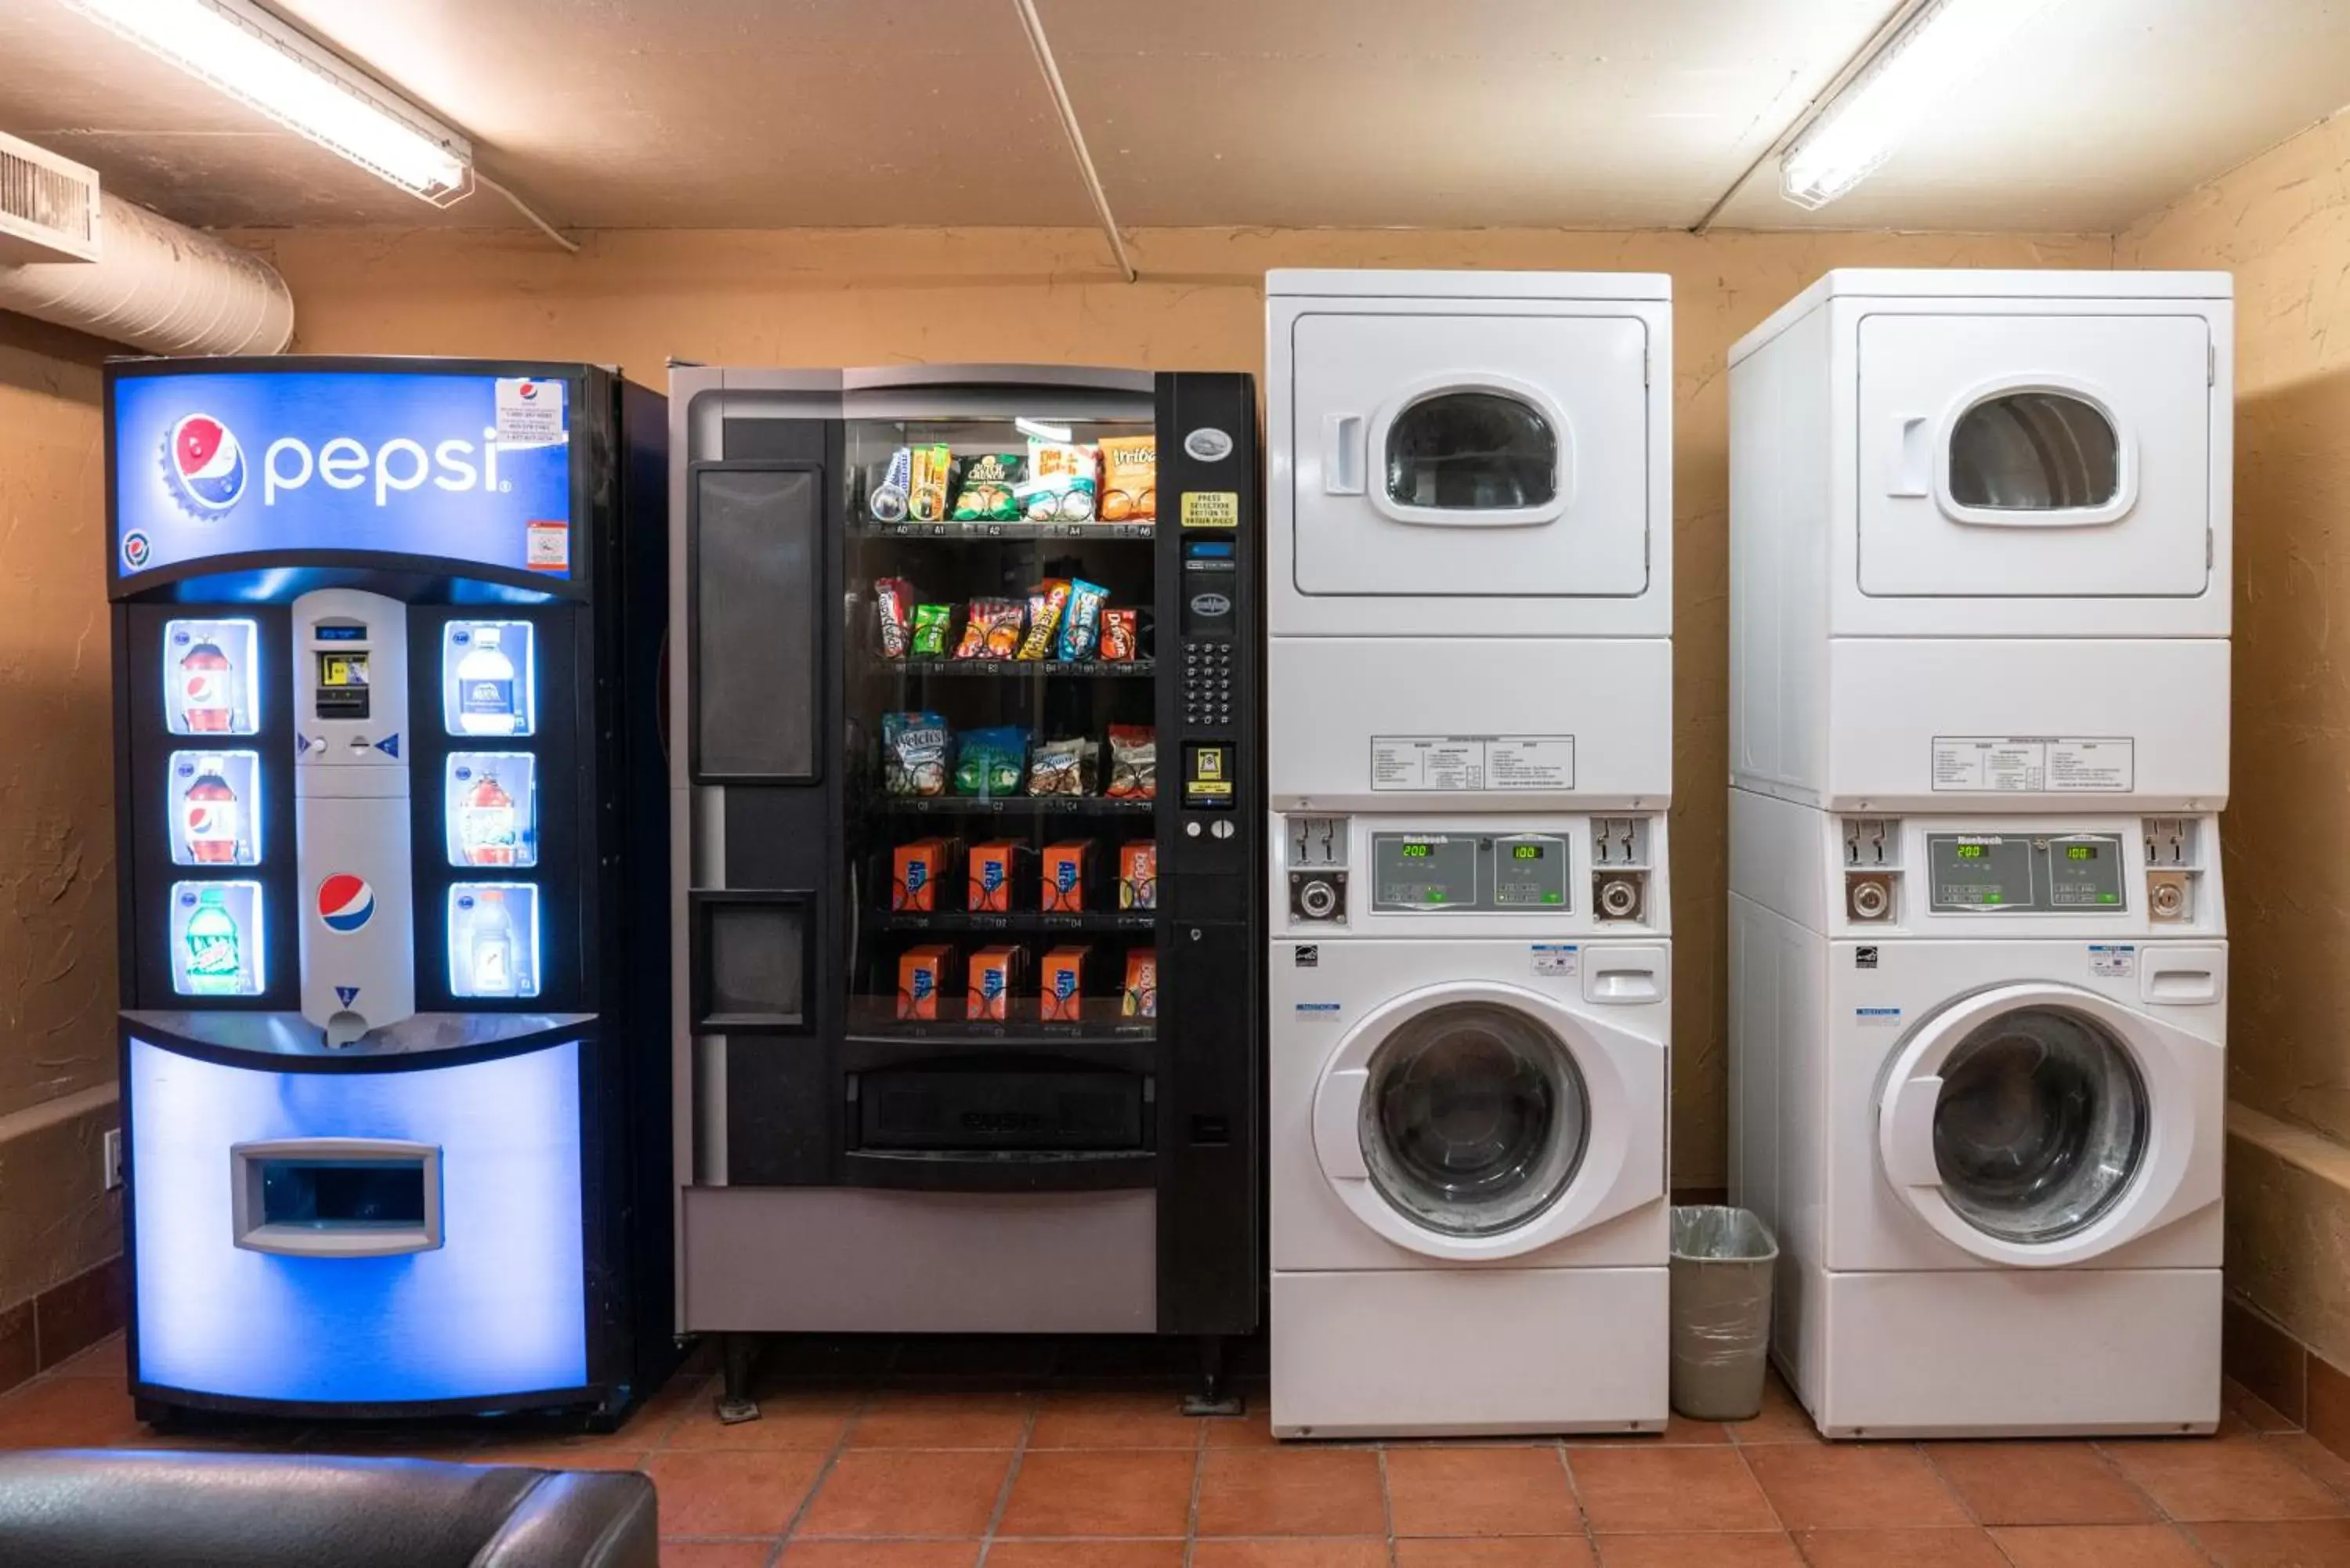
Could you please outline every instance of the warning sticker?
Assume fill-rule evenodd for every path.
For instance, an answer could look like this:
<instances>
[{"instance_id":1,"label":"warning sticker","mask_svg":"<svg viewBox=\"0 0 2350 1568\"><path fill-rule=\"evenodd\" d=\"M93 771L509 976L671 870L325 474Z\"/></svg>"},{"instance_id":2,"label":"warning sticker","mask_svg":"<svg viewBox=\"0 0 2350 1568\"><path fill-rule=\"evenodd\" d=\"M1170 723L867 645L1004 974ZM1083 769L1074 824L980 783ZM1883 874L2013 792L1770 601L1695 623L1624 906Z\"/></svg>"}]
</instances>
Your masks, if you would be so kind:
<instances>
[{"instance_id":1,"label":"warning sticker","mask_svg":"<svg viewBox=\"0 0 2350 1568\"><path fill-rule=\"evenodd\" d=\"M1546 976L1573 976L1578 972L1579 950L1576 944L1553 944L1539 943L1531 945L1534 974Z\"/></svg>"},{"instance_id":2,"label":"warning sticker","mask_svg":"<svg viewBox=\"0 0 2350 1568\"><path fill-rule=\"evenodd\" d=\"M2135 788L2134 738L1936 736L1931 742L1931 790L1939 793L2073 793L2126 794Z\"/></svg>"},{"instance_id":3,"label":"warning sticker","mask_svg":"<svg viewBox=\"0 0 2350 1568\"><path fill-rule=\"evenodd\" d=\"M2135 975L2137 963L2135 944L2089 944L2087 949L2090 971L2093 975L2105 978L2127 978Z\"/></svg>"},{"instance_id":4,"label":"warning sticker","mask_svg":"<svg viewBox=\"0 0 2350 1568\"><path fill-rule=\"evenodd\" d=\"M1184 492L1180 510L1180 526L1187 528L1236 528L1239 521L1239 497L1237 492Z\"/></svg>"},{"instance_id":5,"label":"warning sticker","mask_svg":"<svg viewBox=\"0 0 2350 1568\"><path fill-rule=\"evenodd\" d=\"M1421 792L1502 790L1569 791L1575 787L1575 737L1571 735L1419 736L1374 736L1371 740L1371 785L1375 791Z\"/></svg>"},{"instance_id":6,"label":"warning sticker","mask_svg":"<svg viewBox=\"0 0 2350 1568\"><path fill-rule=\"evenodd\" d=\"M530 570L567 572L569 568L569 525L561 520L532 519L526 524L525 565Z\"/></svg>"},{"instance_id":7,"label":"warning sticker","mask_svg":"<svg viewBox=\"0 0 2350 1568\"><path fill-rule=\"evenodd\" d=\"M561 445L567 441L566 382L523 378L499 378L494 385L494 437L502 448Z\"/></svg>"}]
</instances>

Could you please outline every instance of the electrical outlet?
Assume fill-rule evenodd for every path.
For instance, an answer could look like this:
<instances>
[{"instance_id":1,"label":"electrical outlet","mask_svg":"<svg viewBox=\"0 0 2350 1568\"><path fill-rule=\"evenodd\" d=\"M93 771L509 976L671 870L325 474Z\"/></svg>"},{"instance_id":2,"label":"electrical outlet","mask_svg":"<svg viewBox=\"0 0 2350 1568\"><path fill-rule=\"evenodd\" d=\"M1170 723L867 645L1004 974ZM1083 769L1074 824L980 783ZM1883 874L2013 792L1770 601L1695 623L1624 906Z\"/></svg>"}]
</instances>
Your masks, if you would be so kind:
<instances>
[{"instance_id":1,"label":"electrical outlet","mask_svg":"<svg viewBox=\"0 0 2350 1568\"><path fill-rule=\"evenodd\" d=\"M102 1138L102 1185L104 1189L112 1190L124 1184L121 1132L120 1127L107 1129Z\"/></svg>"}]
</instances>

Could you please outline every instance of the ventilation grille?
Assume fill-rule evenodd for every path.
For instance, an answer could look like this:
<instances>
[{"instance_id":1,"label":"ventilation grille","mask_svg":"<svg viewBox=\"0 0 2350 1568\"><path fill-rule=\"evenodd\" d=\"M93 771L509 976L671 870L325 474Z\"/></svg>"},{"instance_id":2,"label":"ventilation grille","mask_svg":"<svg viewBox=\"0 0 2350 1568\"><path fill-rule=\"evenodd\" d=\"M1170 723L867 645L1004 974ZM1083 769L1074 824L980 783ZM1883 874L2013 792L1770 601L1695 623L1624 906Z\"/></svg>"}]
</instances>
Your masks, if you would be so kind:
<instances>
[{"instance_id":1,"label":"ventilation grille","mask_svg":"<svg viewBox=\"0 0 2350 1568\"><path fill-rule=\"evenodd\" d=\"M0 133L0 264L16 265L42 262L92 262L99 254L99 188L95 171L16 139Z\"/></svg>"}]
</instances>

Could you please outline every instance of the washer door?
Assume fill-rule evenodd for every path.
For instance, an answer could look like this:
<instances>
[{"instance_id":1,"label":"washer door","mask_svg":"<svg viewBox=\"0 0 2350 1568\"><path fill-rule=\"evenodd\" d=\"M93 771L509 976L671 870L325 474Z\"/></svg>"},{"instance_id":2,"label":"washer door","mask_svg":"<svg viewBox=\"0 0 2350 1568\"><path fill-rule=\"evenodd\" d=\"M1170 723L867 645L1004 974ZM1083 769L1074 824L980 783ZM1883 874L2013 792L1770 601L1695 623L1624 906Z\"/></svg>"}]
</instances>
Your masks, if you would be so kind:
<instances>
[{"instance_id":1,"label":"washer door","mask_svg":"<svg viewBox=\"0 0 2350 1568\"><path fill-rule=\"evenodd\" d=\"M2033 1267L2076 1263L2119 1247L2219 1197L2224 1060L2221 1048L2080 988L2050 983L2000 986L1965 998L1921 1023L1898 1055L1879 1096L1878 1143L1884 1171L1908 1205L1947 1239L1983 1260Z\"/></svg>"},{"instance_id":2,"label":"washer door","mask_svg":"<svg viewBox=\"0 0 2350 1568\"><path fill-rule=\"evenodd\" d=\"M1544 995L1495 982L1460 982L1413 992L1368 1014L1336 1048L1317 1086L1314 1125L1317 1156L1326 1178L1357 1216L1390 1241L1430 1256L1468 1259L1516 1257L1662 1195L1663 1046L1568 1011Z\"/></svg>"}]
</instances>

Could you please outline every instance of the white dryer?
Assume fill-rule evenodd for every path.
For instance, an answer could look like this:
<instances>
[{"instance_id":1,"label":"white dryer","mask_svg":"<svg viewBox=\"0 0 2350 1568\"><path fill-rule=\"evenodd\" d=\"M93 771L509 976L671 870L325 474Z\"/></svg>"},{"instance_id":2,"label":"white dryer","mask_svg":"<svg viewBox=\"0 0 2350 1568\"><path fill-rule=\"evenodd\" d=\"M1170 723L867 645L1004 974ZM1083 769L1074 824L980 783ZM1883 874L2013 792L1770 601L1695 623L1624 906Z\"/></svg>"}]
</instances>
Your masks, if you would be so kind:
<instances>
[{"instance_id":1,"label":"white dryer","mask_svg":"<svg viewBox=\"0 0 2350 1568\"><path fill-rule=\"evenodd\" d=\"M1267 275L1267 347L1269 785L1274 803L1326 809L1567 809L1664 801L1670 790L1670 300L1665 275L1487 272L1274 271Z\"/></svg>"},{"instance_id":2,"label":"white dryer","mask_svg":"<svg viewBox=\"0 0 2350 1568\"><path fill-rule=\"evenodd\" d=\"M1834 810L2112 809L2118 805L2215 811L2227 793L2231 533L2232 285L2225 273L1868 271L1831 272L1741 340L1731 351L1732 763L1738 785Z\"/></svg>"},{"instance_id":3,"label":"white dryer","mask_svg":"<svg viewBox=\"0 0 2350 1568\"><path fill-rule=\"evenodd\" d=\"M1286 1438L1659 1429L1668 1417L1667 1125L1670 975L1661 818L1365 816L1279 818L1269 1044L1273 1429Z\"/></svg>"},{"instance_id":4,"label":"white dryer","mask_svg":"<svg viewBox=\"0 0 2350 1568\"><path fill-rule=\"evenodd\" d=\"M1782 1242L1773 1354L1823 1431L1835 1438L2210 1431L2220 1411L2226 960L2214 818L2115 816L1843 817L1733 790L1732 993L1732 1199L1761 1213Z\"/></svg>"}]
</instances>

